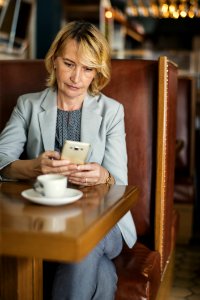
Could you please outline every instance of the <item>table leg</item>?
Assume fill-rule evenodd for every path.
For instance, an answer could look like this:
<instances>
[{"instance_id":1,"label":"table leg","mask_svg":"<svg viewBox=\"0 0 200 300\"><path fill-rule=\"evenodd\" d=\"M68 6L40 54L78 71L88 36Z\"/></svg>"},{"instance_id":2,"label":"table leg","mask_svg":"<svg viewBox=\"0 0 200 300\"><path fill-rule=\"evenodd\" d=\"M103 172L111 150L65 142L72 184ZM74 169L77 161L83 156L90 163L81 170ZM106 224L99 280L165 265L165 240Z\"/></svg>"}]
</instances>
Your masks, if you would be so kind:
<instances>
[{"instance_id":1,"label":"table leg","mask_svg":"<svg viewBox=\"0 0 200 300\"><path fill-rule=\"evenodd\" d=\"M43 271L42 260L37 259L33 258L22 258L16 257L0 256L0 300L11 300L15 299L16 300L42 300L43 296Z\"/></svg>"}]
</instances>

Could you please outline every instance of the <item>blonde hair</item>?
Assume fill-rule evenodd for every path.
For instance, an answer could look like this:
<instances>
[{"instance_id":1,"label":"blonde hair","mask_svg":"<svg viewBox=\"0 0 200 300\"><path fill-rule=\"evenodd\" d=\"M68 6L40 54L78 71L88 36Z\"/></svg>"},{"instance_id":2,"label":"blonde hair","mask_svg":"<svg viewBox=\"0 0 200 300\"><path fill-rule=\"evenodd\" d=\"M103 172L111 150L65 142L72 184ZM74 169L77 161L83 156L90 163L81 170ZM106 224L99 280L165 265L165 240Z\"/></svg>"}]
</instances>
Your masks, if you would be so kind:
<instances>
[{"instance_id":1,"label":"blonde hair","mask_svg":"<svg viewBox=\"0 0 200 300\"><path fill-rule=\"evenodd\" d=\"M82 63L89 67L96 69L96 74L94 78L89 87L88 92L94 95L98 94L101 89L106 86L110 79L110 63L111 59L110 54L110 48L106 39L100 31L91 23L85 22L74 21L69 23L62 28L58 33L51 45L46 55L45 60L45 65L49 75L47 79L47 87L57 88L57 82L53 63L55 58L61 55L66 45L69 40L75 40L78 44L79 49L78 49Z\"/></svg>"}]
</instances>

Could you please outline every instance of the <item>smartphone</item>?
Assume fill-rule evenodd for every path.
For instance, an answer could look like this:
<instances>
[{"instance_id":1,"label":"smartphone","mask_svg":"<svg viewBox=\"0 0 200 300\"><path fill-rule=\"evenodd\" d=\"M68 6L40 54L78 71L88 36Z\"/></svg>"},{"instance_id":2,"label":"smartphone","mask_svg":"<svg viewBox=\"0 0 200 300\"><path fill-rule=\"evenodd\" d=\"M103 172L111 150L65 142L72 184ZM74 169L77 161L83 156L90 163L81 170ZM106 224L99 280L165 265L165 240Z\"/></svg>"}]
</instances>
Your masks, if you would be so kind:
<instances>
[{"instance_id":1,"label":"smartphone","mask_svg":"<svg viewBox=\"0 0 200 300\"><path fill-rule=\"evenodd\" d=\"M61 159L65 159L70 160L71 163L78 164L84 164L85 162L89 151L90 145L89 143L78 142L76 141L66 140L63 146L61 153Z\"/></svg>"}]
</instances>

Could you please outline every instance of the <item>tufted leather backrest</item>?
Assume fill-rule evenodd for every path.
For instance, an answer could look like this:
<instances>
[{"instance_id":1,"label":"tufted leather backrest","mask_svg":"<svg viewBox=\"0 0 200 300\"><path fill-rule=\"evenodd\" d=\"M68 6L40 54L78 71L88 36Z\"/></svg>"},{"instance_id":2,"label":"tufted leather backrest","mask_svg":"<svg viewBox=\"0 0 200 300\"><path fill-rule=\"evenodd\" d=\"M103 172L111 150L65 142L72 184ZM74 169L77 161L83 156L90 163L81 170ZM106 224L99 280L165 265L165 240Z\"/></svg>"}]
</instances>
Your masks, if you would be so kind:
<instances>
[{"instance_id":1,"label":"tufted leather backrest","mask_svg":"<svg viewBox=\"0 0 200 300\"><path fill-rule=\"evenodd\" d=\"M0 132L4 127L6 122L7 122L19 96L26 93L39 91L45 88L46 72L44 66L44 62L41 60L0 60Z\"/></svg>"},{"instance_id":2,"label":"tufted leather backrest","mask_svg":"<svg viewBox=\"0 0 200 300\"><path fill-rule=\"evenodd\" d=\"M130 184L139 186L140 192L139 200L132 212L139 237L145 236L145 238L150 235L154 227L153 217L154 213L155 187L156 163L156 141L157 119L158 81L158 61L138 60L112 60L112 71L111 82L104 88L103 93L116 99L124 105L125 113L125 122L127 146L128 158L128 179Z\"/></svg>"}]
</instances>

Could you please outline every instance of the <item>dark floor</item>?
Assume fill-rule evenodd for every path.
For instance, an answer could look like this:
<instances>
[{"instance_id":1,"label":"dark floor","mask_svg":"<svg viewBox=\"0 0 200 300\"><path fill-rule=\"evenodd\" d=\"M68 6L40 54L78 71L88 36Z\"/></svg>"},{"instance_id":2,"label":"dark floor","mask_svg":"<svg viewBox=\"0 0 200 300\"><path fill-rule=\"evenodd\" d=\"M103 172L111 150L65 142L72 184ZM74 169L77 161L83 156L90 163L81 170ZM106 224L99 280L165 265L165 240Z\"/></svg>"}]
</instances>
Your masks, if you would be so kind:
<instances>
[{"instance_id":1,"label":"dark floor","mask_svg":"<svg viewBox=\"0 0 200 300\"><path fill-rule=\"evenodd\" d=\"M192 243L188 245L180 245L176 247L175 263L174 278L172 290L169 300L200 300L200 245L196 243Z\"/></svg>"}]
</instances>

